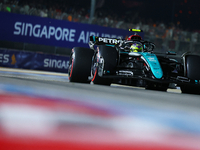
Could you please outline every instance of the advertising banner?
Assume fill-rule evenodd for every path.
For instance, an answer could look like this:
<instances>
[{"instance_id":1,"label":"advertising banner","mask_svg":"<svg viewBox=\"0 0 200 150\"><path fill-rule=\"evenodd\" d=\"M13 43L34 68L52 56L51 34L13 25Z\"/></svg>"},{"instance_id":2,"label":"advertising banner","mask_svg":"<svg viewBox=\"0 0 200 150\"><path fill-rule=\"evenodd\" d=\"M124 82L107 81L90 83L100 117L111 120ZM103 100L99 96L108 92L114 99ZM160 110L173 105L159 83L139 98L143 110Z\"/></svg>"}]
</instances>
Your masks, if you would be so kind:
<instances>
[{"instance_id":1,"label":"advertising banner","mask_svg":"<svg viewBox=\"0 0 200 150\"><path fill-rule=\"evenodd\" d=\"M15 14L4 12L0 12L0 18L4 18L0 20L0 40L17 42L21 42L37 44L54 46L71 48L76 46L81 47L88 47L89 37L92 36L98 36L102 37L115 38L119 39L120 37L123 39L134 33L132 33L127 30L117 29L105 27L94 25L71 22L64 20L59 20L34 16ZM143 32L138 34L143 37Z\"/></svg>"},{"instance_id":2,"label":"advertising banner","mask_svg":"<svg viewBox=\"0 0 200 150\"><path fill-rule=\"evenodd\" d=\"M4 50L0 49L0 67L20 68L25 69L41 70L46 71L50 71L67 73L68 71L69 61L69 57L55 55L43 54L38 53L21 51L9 50Z\"/></svg>"}]
</instances>

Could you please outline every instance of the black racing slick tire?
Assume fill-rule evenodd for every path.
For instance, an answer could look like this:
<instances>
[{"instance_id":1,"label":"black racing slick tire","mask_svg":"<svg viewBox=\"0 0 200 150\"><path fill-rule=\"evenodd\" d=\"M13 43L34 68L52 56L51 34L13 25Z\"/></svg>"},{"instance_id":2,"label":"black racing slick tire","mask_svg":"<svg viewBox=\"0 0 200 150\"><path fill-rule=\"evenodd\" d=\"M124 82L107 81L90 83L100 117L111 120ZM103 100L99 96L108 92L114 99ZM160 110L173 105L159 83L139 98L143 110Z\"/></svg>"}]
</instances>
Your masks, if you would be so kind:
<instances>
[{"instance_id":1,"label":"black racing slick tire","mask_svg":"<svg viewBox=\"0 0 200 150\"><path fill-rule=\"evenodd\" d=\"M199 82L200 78L200 71L199 67L200 61L200 56L196 55L186 55L185 58L185 75L189 78L194 80L198 80Z\"/></svg>"},{"instance_id":2,"label":"black racing slick tire","mask_svg":"<svg viewBox=\"0 0 200 150\"><path fill-rule=\"evenodd\" d=\"M181 92L187 94L200 94L200 87L192 86L188 86L184 85L179 88L181 88Z\"/></svg>"},{"instance_id":3,"label":"black racing slick tire","mask_svg":"<svg viewBox=\"0 0 200 150\"><path fill-rule=\"evenodd\" d=\"M86 48L76 47L72 49L72 52L70 56L70 60L68 73L69 77L69 81L72 82L86 83L90 83L90 80L88 78L91 74L91 70L92 58L94 54L94 50Z\"/></svg>"},{"instance_id":4,"label":"black racing slick tire","mask_svg":"<svg viewBox=\"0 0 200 150\"><path fill-rule=\"evenodd\" d=\"M200 56L198 55L186 55L184 58L184 73L187 78L188 76L188 78L193 80L198 83L200 80L200 71L199 67L200 61ZM200 87L197 85L182 85L180 86L182 93L193 94L200 94Z\"/></svg>"},{"instance_id":5,"label":"black racing slick tire","mask_svg":"<svg viewBox=\"0 0 200 150\"><path fill-rule=\"evenodd\" d=\"M115 73L115 70L117 65L118 55L117 50L113 47L102 45L98 45L100 46L96 49L98 50L96 54L94 55L92 64L91 71L92 80L91 80L94 84L105 85L111 85L113 79L111 78L106 78L104 75L106 74L111 75ZM103 70L104 74L103 77L99 76L99 62L100 58L103 58L104 62L104 65Z\"/></svg>"}]
</instances>

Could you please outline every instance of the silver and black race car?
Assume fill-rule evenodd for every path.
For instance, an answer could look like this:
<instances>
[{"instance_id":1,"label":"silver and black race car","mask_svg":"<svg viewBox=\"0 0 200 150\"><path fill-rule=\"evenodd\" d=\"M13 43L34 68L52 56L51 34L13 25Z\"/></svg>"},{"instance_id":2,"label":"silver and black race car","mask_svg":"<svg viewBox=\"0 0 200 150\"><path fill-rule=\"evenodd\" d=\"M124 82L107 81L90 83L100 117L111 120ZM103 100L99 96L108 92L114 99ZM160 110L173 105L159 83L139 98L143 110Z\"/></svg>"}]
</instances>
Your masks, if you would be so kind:
<instances>
[{"instance_id":1,"label":"silver and black race car","mask_svg":"<svg viewBox=\"0 0 200 150\"><path fill-rule=\"evenodd\" d=\"M173 57L177 54L169 51L164 54L158 54L154 53L155 44L151 42L139 40L132 40L112 39L108 38L91 36L89 44L90 48L74 47L71 54L70 59L70 63L68 72L69 74L69 81L72 82L88 83L93 82L94 84L107 85L111 85L111 83L114 83L130 85L143 85L146 89L155 90L165 91L168 89L170 82L181 88L182 93L189 93L200 94L200 56L185 52L181 57Z\"/></svg>"}]
</instances>

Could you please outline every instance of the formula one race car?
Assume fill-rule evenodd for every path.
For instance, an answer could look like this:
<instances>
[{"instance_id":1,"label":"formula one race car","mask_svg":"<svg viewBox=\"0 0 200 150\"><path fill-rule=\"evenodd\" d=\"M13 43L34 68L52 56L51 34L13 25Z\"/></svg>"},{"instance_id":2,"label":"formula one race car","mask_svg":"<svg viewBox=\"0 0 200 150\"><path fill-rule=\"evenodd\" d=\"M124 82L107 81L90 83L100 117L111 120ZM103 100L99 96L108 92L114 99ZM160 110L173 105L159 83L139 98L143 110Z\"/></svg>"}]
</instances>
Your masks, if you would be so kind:
<instances>
[{"instance_id":1,"label":"formula one race car","mask_svg":"<svg viewBox=\"0 0 200 150\"><path fill-rule=\"evenodd\" d=\"M155 90L166 91L168 88L170 83L174 83L181 88L182 93L189 93L200 94L200 56L194 55L188 53L184 53L181 57L177 58L172 56L176 53L168 51L164 54L155 54L153 51L155 47L154 43L142 40L140 36L134 35L127 40L117 39L112 39L108 38L91 36L89 44L90 48L73 47L70 59L70 63L68 72L69 74L69 81L72 82L88 83L92 82L95 84L106 85L110 85L111 83L115 83L131 85L138 83L138 81L143 81L142 83L146 89Z\"/></svg>"}]
</instances>

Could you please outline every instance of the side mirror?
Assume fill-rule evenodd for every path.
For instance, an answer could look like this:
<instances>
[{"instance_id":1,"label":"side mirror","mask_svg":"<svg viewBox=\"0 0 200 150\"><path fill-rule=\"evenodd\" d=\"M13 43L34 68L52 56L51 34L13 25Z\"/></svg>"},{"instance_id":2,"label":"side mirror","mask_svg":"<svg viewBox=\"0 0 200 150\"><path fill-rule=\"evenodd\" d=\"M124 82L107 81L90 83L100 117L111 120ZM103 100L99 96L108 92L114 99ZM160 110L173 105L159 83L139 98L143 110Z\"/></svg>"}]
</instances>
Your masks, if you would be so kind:
<instances>
[{"instance_id":1,"label":"side mirror","mask_svg":"<svg viewBox=\"0 0 200 150\"><path fill-rule=\"evenodd\" d=\"M155 44L151 42L145 41L144 44L144 50L148 52L153 52L154 48L156 47Z\"/></svg>"}]
</instances>

